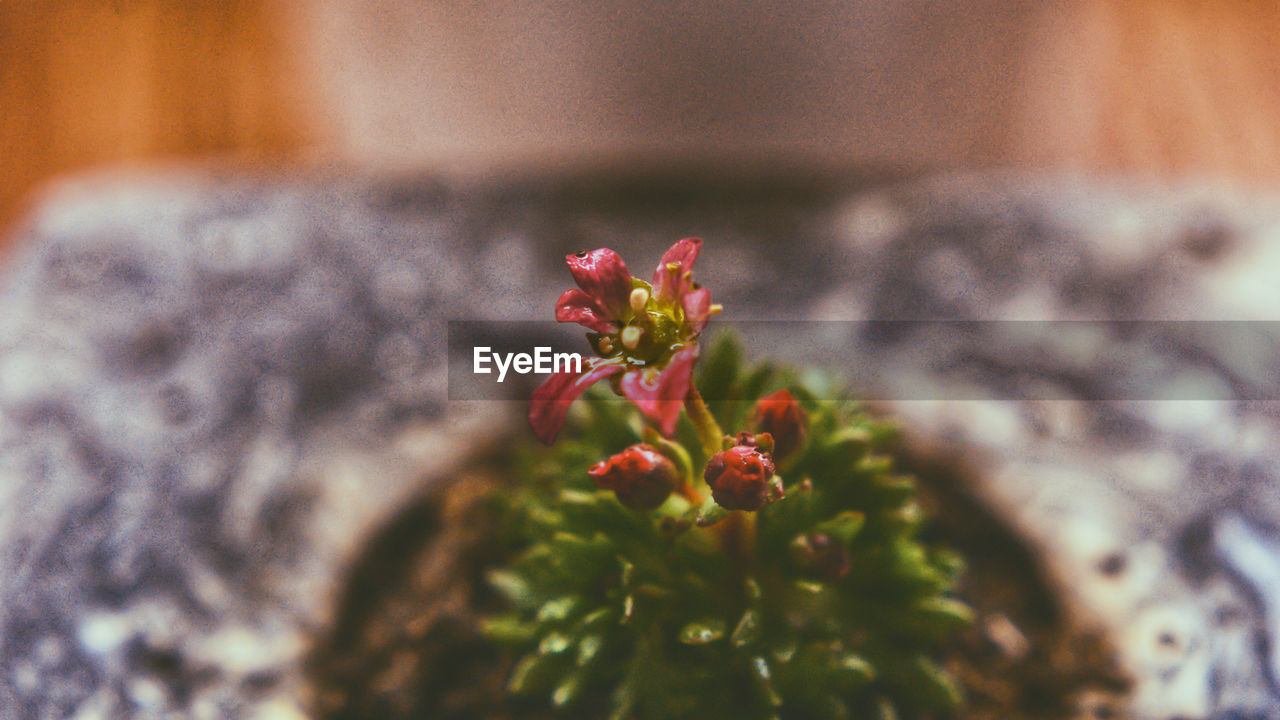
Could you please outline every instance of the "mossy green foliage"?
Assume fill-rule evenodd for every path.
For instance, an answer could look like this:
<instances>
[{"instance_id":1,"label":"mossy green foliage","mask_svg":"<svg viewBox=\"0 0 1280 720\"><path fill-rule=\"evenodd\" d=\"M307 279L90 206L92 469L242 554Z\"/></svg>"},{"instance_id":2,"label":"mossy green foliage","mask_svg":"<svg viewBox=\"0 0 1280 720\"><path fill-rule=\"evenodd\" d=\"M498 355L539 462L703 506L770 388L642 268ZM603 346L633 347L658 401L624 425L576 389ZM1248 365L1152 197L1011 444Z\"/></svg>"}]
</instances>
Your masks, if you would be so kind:
<instances>
[{"instance_id":1,"label":"mossy green foliage","mask_svg":"<svg viewBox=\"0 0 1280 720\"><path fill-rule=\"evenodd\" d=\"M808 413L808 439L803 449L778 464L787 497L755 513L753 532L748 519L709 504L696 508L677 493L654 512L637 512L623 507L610 492L596 490L586 475L588 466L642 439L639 420L632 406L602 391L577 404L566 433L552 449L531 445L519 453L520 486L500 500L503 534L518 551L510 565L490 572L491 584L509 600L511 611L487 620L484 632L520 652L508 689L564 709L566 716L649 719L890 718L944 710L960 702L960 690L932 659L940 641L970 621L968 608L948 596L962 563L953 553L924 545L916 538L922 521L912 478L895 473L885 449L894 431L851 400L837 400L831 379L819 374L800 375L768 365L745 366L737 342L726 337L702 360L698 382L726 433L750 428L756 399L780 388L789 388ZM686 419L677 437L688 450L696 476L706 460Z\"/></svg>"}]
</instances>

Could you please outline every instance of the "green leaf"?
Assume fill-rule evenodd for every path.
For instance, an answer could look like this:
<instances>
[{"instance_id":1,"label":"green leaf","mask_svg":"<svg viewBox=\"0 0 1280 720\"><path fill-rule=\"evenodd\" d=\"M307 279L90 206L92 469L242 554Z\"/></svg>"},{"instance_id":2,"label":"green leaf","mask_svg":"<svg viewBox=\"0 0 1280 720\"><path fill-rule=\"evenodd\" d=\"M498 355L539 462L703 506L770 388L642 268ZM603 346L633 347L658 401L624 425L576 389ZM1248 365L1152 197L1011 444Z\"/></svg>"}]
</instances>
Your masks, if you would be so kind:
<instances>
[{"instance_id":1,"label":"green leaf","mask_svg":"<svg viewBox=\"0 0 1280 720\"><path fill-rule=\"evenodd\" d=\"M772 655L777 662L781 664L786 664L790 663L797 653L797 645L794 638L789 638L784 641L776 645L772 650Z\"/></svg>"},{"instance_id":2,"label":"green leaf","mask_svg":"<svg viewBox=\"0 0 1280 720\"><path fill-rule=\"evenodd\" d=\"M558 531L552 535L551 543L556 553L561 557L569 556L586 560L598 558L601 551L608 550L610 544L607 539L599 535L589 538L563 531Z\"/></svg>"},{"instance_id":3,"label":"green leaf","mask_svg":"<svg viewBox=\"0 0 1280 720\"><path fill-rule=\"evenodd\" d=\"M595 659L604 643L603 635L595 634L591 634L583 637L578 644L578 650L575 662L580 667L586 666L592 663Z\"/></svg>"},{"instance_id":4,"label":"green leaf","mask_svg":"<svg viewBox=\"0 0 1280 720\"><path fill-rule=\"evenodd\" d=\"M634 657L630 663L630 667L621 682L618 683L611 696L611 710L607 720L626 720L630 715L636 701L636 689L639 683L640 671L642 664L639 657Z\"/></svg>"},{"instance_id":5,"label":"green leaf","mask_svg":"<svg viewBox=\"0 0 1280 720\"><path fill-rule=\"evenodd\" d=\"M875 482L878 500L886 505L897 506L913 501L916 493L916 482L912 477L899 475L884 475L877 478Z\"/></svg>"},{"instance_id":6,"label":"green leaf","mask_svg":"<svg viewBox=\"0 0 1280 720\"><path fill-rule=\"evenodd\" d=\"M548 601L542 604L537 613L537 619L541 622L547 622L562 621L570 617L581 604L581 599L576 596L563 596Z\"/></svg>"},{"instance_id":7,"label":"green leaf","mask_svg":"<svg viewBox=\"0 0 1280 720\"><path fill-rule=\"evenodd\" d=\"M886 455L877 454L875 455L868 455L862 458L858 461L856 466L858 471L869 476L874 476L882 478L881 484L889 486L890 482L883 479L883 477L891 471L893 467L893 459ZM911 491L913 492L915 486L911 485ZM895 478L896 481L902 478Z\"/></svg>"},{"instance_id":8,"label":"green leaf","mask_svg":"<svg viewBox=\"0 0 1280 720\"><path fill-rule=\"evenodd\" d=\"M729 515L729 511L717 504L712 497L708 497L699 508L694 522L699 527L709 527L714 525L725 519Z\"/></svg>"},{"instance_id":9,"label":"green leaf","mask_svg":"<svg viewBox=\"0 0 1280 720\"><path fill-rule=\"evenodd\" d=\"M519 695L536 692L543 688L548 687L555 676L555 663L553 657L531 653L522 657L516 665L508 682L508 690L513 694Z\"/></svg>"},{"instance_id":10,"label":"green leaf","mask_svg":"<svg viewBox=\"0 0 1280 720\"><path fill-rule=\"evenodd\" d=\"M526 580L519 574L510 570L492 570L487 574L486 579L491 586L513 604L520 607L529 607L536 603L536 598Z\"/></svg>"},{"instance_id":11,"label":"green leaf","mask_svg":"<svg viewBox=\"0 0 1280 720\"><path fill-rule=\"evenodd\" d=\"M882 523L896 533L910 533L919 528L924 518L919 506L912 500L893 511L882 514ZM920 562L927 563L922 550Z\"/></svg>"},{"instance_id":12,"label":"green leaf","mask_svg":"<svg viewBox=\"0 0 1280 720\"><path fill-rule=\"evenodd\" d=\"M680 630L678 637L681 642L687 645L702 645L716 641L724 637L726 633L726 624L718 618L712 618L688 623Z\"/></svg>"},{"instance_id":13,"label":"green leaf","mask_svg":"<svg viewBox=\"0 0 1280 720\"><path fill-rule=\"evenodd\" d=\"M510 645L518 645L530 642L535 638L538 629L536 624L524 621L518 613L510 613L484 619L480 627L481 633L493 641Z\"/></svg>"},{"instance_id":14,"label":"green leaf","mask_svg":"<svg viewBox=\"0 0 1280 720\"><path fill-rule=\"evenodd\" d=\"M852 653L848 653L836 659L833 669L835 678L840 686L848 692L861 687L872 681L876 676L875 668L867 661L859 655Z\"/></svg>"},{"instance_id":15,"label":"green leaf","mask_svg":"<svg viewBox=\"0 0 1280 720\"><path fill-rule=\"evenodd\" d=\"M793 583L794 587L803 594L815 596L823 594L829 590L829 586L820 582L804 580L798 580Z\"/></svg>"},{"instance_id":16,"label":"green leaf","mask_svg":"<svg viewBox=\"0 0 1280 720\"><path fill-rule=\"evenodd\" d=\"M935 565L944 575L953 580L963 573L965 566L964 560L958 553L945 549L935 549L932 553L932 558Z\"/></svg>"},{"instance_id":17,"label":"green leaf","mask_svg":"<svg viewBox=\"0 0 1280 720\"><path fill-rule=\"evenodd\" d=\"M819 716L824 720L848 720L850 717L850 711L847 702L838 695L832 694L826 696L822 699L818 708Z\"/></svg>"},{"instance_id":18,"label":"green leaf","mask_svg":"<svg viewBox=\"0 0 1280 720\"><path fill-rule=\"evenodd\" d=\"M774 687L772 680L772 673L769 665L767 661L764 657L758 656L752 659L752 667L753 673L757 679L769 705L776 708L782 705L783 700Z\"/></svg>"},{"instance_id":19,"label":"green leaf","mask_svg":"<svg viewBox=\"0 0 1280 720\"><path fill-rule=\"evenodd\" d=\"M564 516L560 513L552 511L542 506L532 506L527 509L525 516L530 523L541 528L555 529L563 525L565 520Z\"/></svg>"},{"instance_id":20,"label":"green leaf","mask_svg":"<svg viewBox=\"0 0 1280 720\"><path fill-rule=\"evenodd\" d=\"M872 435L872 444L876 446L880 446L894 442L900 437L900 428L892 421L877 422L869 423L868 427Z\"/></svg>"},{"instance_id":21,"label":"green leaf","mask_svg":"<svg viewBox=\"0 0 1280 720\"><path fill-rule=\"evenodd\" d=\"M748 610L742 616L730 637L730 642L734 647L741 648L754 643L760 635L760 620L758 614L753 610Z\"/></svg>"},{"instance_id":22,"label":"green leaf","mask_svg":"<svg viewBox=\"0 0 1280 720\"><path fill-rule=\"evenodd\" d=\"M682 478L692 479L694 476L692 459L685 447L681 444L667 439L651 427L646 426L643 431L643 438L645 442L653 446L664 456L671 460Z\"/></svg>"},{"instance_id":23,"label":"green leaf","mask_svg":"<svg viewBox=\"0 0 1280 720\"><path fill-rule=\"evenodd\" d=\"M569 531L586 538L598 536L603 532L605 540L614 541L639 527L640 515L622 506L612 491L602 490L587 492L565 490L558 495L560 513L564 518L564 522L548 529Z\"/></svg>"},{"instance_id":24,"label":"green leaf","mask_svg":"<svg viewBox=\"0 0 1280 720\"><path fill-rule=\"evenodd\" d=\"M594 508L606 500L608 491L593 491L591 492L568 489L560 490L559 497L560 502L569 505L576 505Z\"/></svg>"},{"instance_id":25,"label":"green leaf","mask_svg":"<svg viewBox=\"0 0 1280 720\"><path fill-rule=\"evenodd\" d=\"M739 398L745 402L753 403L761 397L769 386L777 377L778 369L768 362L759 364L741 380Z\"/></svg>"},{"instance_id":26,"label":"green leaf","mask_svg":"<svg viewBox=\"0 0 1280 720\"><path fill-rule=\"evenodd\" d=\"M564 708L573 704L582 694L586 686L584 678L580 673L574 673L564 680L552 693L552 704L558 708Z\"/></svg>"},{"instance_id":27,"label":"green leaf","mask_svg":"<svg viewBox=\"0 0 1280 720\"><path fill-rule=\"evenodd\" d=\"M814 528L816 532L825 534L842 545L849 546L864 526L866 518L863 513L854 511L843 511L831 519L819 524Z\"/></svg>"},{"instance_id":28,"label":"green leaf","mask_svg":"<svg viewBox=\"0 0 1280 720\"><path fill-rule=\"evenodd\" d=\"M678 537L678 546L691 554L713 562L722 562L723 556L721 543L716 534L701 528L694 528L694 531L682 533ZM702 575L695 573L686 573L685 577L691 579L698 578Z\"/></svg>"},{"instance_id":29,"label":"green leaf","mask_svg":"<svg viewBox=\"0 0 1280 720\"><path fill-rule=\"evenodd\" d=\"M950 676L927 657L922 655L916 657L911 666L909 677L909 686L920 691L917 698L929 707L942 709L956 707L964 701L963 692Z\"/></svg>"},{"instance_id":30,"label":"green leaf","mask_svg":"<svg viewBox=\"0 0 1280 720\"><path fill-rule=\"evenodd\" d=\"M825 438L821 446L821 454L835 463L844 463L853 462L863 457L870 447L872 438L870 433L864 426L847 426L839 429Z\"/></svg>"},{"instance_id":31,"label":"green leaf","mask_svg":"<svg viewBox=\"0 0 1280 720\"><path fill-rule=\"evenodd\" d=\"M546 634L539 643L538 652L544 655L551 655L563 653L571 647L573 643L571 638L563 633L555 631Z\"/></svg>"},{"instance_id":32,"label":"green leaf","mask_svg":"<svg viewBox=\"0 0 1280 720\"><path fill-rule=\"evenodd\" d=\"M665 599L671 598L674 594L673 590L656 583L643 583L636 588L635 594L648 598Z\"/></svg>"},{"instance_id":33,"label":"green leaf","mask_svg":"<svg viewBox=\"0 0 1280 720\"><path fill-rule=\"evenodd\" d=\"M731 389L737 380L742 363L742 351L740 343L734 332L727 330L720 333L710 352L702 360L699 368L698 385L703 396L712 401L727 400ZM726 418L717 418L723 422Z\"/></svg>"},{"instance_id":34,"label":"green leaf","mask_svg":"<svg viewBox=\"0 0 1280 720\"><path fill-rule=\"evenodd\" d=\"M602 625L611 619L614 611L609 607L603 607L591 612L584 617L581 622L581 627L585 629L593 629Z\"/></svg>"},{"instance_id":35,"label":"green leaf","mask_svg":"<svg viewBox=\"0 0 1280 720\"><path fill-rule=\"evenodd\" d=\"M954 599L942 597L929 597L918 601L913 608L913 614L930 636L940 638L947 636L970 625L973 621L973 612L967 605Z\"/></svg>"}]
</instances>

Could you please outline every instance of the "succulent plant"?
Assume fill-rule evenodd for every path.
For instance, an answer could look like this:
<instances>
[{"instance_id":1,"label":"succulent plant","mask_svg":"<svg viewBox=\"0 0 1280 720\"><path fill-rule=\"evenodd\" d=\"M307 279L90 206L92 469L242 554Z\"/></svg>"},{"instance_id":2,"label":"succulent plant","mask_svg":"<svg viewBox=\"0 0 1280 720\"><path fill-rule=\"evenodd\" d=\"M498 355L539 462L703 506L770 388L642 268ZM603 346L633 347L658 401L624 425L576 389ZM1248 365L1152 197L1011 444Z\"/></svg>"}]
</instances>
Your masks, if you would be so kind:
<instances>
[{"instance_id":1,"label":"succulent plant","mask_svg":"<svg viewBox=\"0 0 1280 720\"><path fill-rule=\"evenodd\" d=\"M796 373L770 364L746 365L737 341L726 333L673 398L688 412L673 419L664 396L619 399L600 386L587 390L587 401L556 409L554 426L537 433L546 441L567 421L566 435L549 448L530 442L517 453L518 487L500 497L499 532L515 550L508 565L490 571L489 581L509 602L509 611L486 619L484 633L518 653L508 690L565 711L565 716L647 720L691 718L890 718L952 707L962 699L958 686L933 660L940 642L971 620L967 607L949 595L962 563L954 553L925 545L917 536L923 521L912 478L896 473L888 448L894 429L836 390L839 386L821 373ZM704 316L694 332L679 332L684 315L667 307L677 341L696 358ZM612 303L611 331L621 336L634 323L620 299ZM545 407L530 413L536 428L548 415ZM625 362L625 372L644 372L636 362ZM682 288L701 293L686 277Z\"/></svg>"}]
</instances>

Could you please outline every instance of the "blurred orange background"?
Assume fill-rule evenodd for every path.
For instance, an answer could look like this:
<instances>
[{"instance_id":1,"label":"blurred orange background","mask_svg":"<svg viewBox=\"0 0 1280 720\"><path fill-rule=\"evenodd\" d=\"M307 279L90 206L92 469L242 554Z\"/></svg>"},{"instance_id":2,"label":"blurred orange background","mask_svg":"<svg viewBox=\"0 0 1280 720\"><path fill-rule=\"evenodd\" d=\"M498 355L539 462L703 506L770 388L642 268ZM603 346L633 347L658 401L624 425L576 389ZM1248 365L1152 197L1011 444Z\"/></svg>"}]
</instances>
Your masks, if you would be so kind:
<instances>
[{"instance_id":1,"label":"blurred orange background","mask_svg":"<svg viewBox=\"0 0 1280 720\"><path fill-rule=\"evenodd\" d=\"M0 228L9 227L43 181L60 174L107 165L159 159L224 157L273 166L327 159L365 168L490 170L515 163L548 165L598 162L640 154L661 157L757 157L905 170L1008 167L1160 176L1199 176L1272 184L1280 173L1280 7L1266 0L1082 0L1075 2L856 0L847 3L689 2L676 11L634 0L543 4L329 0L185 2L178 0L0 0Z\"/></svg>"},{"instance_id":2,"label":"blurred orange background","mask_svg":"<svg viewBox=\"0 0 1280 720\"><path fill-rule=\"evenodd\" d=\"M2 0L0 10L0 226L8 226L34 187L60 173L128 161L231 153L251 160L274 161L292 156L317 137L293 54L281 43L289 34L282 15L257 0L222 0L218 2L33 0Z\"/></svg>"}]
</instances>

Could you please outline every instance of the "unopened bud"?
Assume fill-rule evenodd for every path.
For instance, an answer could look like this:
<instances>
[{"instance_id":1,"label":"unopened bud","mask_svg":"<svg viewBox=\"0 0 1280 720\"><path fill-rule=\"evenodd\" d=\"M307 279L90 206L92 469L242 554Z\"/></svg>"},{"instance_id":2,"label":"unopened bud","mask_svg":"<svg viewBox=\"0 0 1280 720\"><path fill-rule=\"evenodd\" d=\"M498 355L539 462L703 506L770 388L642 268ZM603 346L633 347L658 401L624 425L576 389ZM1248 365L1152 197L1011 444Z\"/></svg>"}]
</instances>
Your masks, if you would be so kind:
<instances>
[{"instance_id":1,"label":"unopened bud","mask_svg":"<svg viewBox=\"0 0 1280 720\"><path fill-rule=\"evenodd\" d=\"M773 456L779 460L788 457L803 445L806 433L806 419L804 411L789 391L784 389L776 392L760 400L757 404L756 418L758 427L772 436L774 444Z\"/></svg>"},{"instance_id":2,"label":"unopened bud","mask_svg":"<svg viewBox=\"0 0 1280 720\"><path fill-rule=\"evenodd\" d=\"M704 476L712 491L713 499L725 509L755 511L781 496L781 488L773 480L774 465L769 455L750 445L739 445L715 454L705 467Z\"/></svg>"},{"instance_id":3,"label":"unopened bud","mask_svg":"<svg viewBox=\"0 0 1280 720\"><path fill-rule=\"evenodd\" d=\"M652 510L661 505L676 487L680 480L679 472L672 461L648 444L635 444L588 469L588 474L598 487L614 491L618 499L623 505L636 510Z\"/></svg>"}]
</instances>

